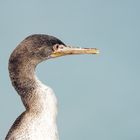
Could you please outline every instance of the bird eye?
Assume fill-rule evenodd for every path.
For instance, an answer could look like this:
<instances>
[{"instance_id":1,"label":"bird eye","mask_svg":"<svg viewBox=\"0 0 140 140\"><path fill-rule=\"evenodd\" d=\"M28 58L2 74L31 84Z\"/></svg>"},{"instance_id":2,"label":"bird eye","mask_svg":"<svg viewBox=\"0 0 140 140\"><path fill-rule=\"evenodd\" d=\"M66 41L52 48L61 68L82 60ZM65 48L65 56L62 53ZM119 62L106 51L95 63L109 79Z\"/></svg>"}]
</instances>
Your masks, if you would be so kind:
<instances>
[{"instance_id":1,"label":"bird eye","mask_svg":"<svg viewBox=\"0 0 140 140\"><path fill-rule=\"evenodd\" d=\"M57 44L53 46L53 49L54 51L59 49L59 44Z\"/></svg>"}]
</instances>

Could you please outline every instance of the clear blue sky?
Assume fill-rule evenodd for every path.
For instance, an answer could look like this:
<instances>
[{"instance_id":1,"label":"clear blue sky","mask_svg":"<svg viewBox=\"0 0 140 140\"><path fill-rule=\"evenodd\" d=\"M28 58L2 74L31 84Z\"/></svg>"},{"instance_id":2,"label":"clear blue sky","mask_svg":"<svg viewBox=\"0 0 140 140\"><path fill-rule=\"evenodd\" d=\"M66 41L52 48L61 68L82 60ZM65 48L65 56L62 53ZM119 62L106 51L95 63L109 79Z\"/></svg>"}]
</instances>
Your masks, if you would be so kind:
<instances>
[{"instance_id":1,"label":"clear blue sky","mask_svg":"<svg viewBox=\"0 0 140 140\"><path fill-rule=\"evenodd\" d=\"M0 3L0 59L0 78L0 96L1 94L0 103L0 140L3 140L9 128L15 119L24 109L19 97L12 87L10 81L8 74L8 59L10 54L20 41L30 34L41 33L53 35L59 38L67 44L82 47L95 47L99 48L101 52L100 55L95 56L91 55L77 56L69 56L47 61L39 65L37 69L37 74L40 79L41 80L53 88L59 100L59 114L58 119L60 140L133 140L140 140L140 0L134 0L61 0L57 1L53 0L27 0L21 1L17 0L7 1L1 0Z\"/></svg>"}]
</instances>

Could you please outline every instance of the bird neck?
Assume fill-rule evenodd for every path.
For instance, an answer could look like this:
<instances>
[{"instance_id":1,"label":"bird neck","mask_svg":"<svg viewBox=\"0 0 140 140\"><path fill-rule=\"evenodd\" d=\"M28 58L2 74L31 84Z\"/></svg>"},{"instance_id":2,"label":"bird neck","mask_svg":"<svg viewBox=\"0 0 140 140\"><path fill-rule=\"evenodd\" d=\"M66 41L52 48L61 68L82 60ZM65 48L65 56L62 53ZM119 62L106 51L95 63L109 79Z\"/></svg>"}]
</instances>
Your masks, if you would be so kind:
<instances>
[{"instance_id":1,"label":"bird neck","mask_svg":"<svg viewBox=\"0 0 140 140\"><path fill-rule=\"evenodd\" d=\"M20 64L17 60L16 65L13 61L9 61L12 63L9 63L9 71L11 80L13 85L20 96L23 103L26 109L26 111L28 111L36 115L41 115L45 114L49 116L50 116L51 119L55 119L57 111L57 101L55 96L52 90L48 87L41 83L35 75L35 70L36 64L33 63L29 61L24 62L20 62Z\"/></svg>"},{"instance_id":2,"label":"bird neck","mask_svg":"<svg viewBox=\"0 0 140 140\"><path fill-rule=\"evenodd\" d=\"M10 61L9 64L9 72L12 83L12 84L20 96L23 96L28 93L29 95L29 92L33 91L36 87L37 85L35 73L35 69L36 65L29 61L28 60L24 61L23 62L17 59L17 60Z\"/></svg>"}]
</instances>

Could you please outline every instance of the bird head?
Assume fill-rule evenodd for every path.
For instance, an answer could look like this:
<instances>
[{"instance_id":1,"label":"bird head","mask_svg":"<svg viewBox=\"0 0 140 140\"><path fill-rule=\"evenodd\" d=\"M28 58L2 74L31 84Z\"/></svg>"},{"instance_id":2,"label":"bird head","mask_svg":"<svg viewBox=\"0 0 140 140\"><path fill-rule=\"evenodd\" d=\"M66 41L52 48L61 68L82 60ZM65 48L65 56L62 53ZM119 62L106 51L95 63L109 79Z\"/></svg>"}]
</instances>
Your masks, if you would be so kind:
<instances>
[{"instance_id":1,"label":"bird head","mask_svg":"<svg viewBox=\"0 0 140 140\"><path fill-rule=\"evenodd\" d=\"M18 65L22 63L27 64L27 62L30 62L30 64L35 64L35 65L41 62L42 61L52 58L54 58L67 55L80 54L95 54L99 53L99 50L95 48L81 48L69 46L64 44L62 41L55 37L47 35L40 34L37 34L29 36L23 40L13 52L10 58L10 63L13 63L15 66L15 62Z\"/></svg>"},{"instance_id":2,"label":"bird head","mask_svg":"<svg viewBox=\"0 0 140 140\"><path fill-rule=\"evenodd\" d=\"M25 39L25 42L27 42L28 46L27 45L28 51L29 53L30 51L30 55L35 57L40 60L44 60L57 57L68 55L79 54L95 54L99 53L99 50L95 48L81 48L69 46L64 44L62 41L55 37L47 35L31 35Z\"/></svg>"}]
</instances>

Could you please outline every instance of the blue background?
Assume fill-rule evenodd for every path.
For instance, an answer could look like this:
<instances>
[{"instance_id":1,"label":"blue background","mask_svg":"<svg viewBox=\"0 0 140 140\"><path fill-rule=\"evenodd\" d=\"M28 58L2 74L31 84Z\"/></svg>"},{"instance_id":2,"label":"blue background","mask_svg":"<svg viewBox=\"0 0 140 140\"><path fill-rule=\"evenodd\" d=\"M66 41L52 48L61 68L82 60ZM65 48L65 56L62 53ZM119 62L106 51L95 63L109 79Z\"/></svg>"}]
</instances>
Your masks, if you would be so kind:
<instances>
[{"instance_id":1,"label":"blue background","mask_svg":"<svg viewBox=\"0 0 140 140\"><path fill-rule=\"evenodd\" d=\"M53 88L59 101L59 109L58 122L60 139L63 140L113 140L140 140L140 52L140 0L58 0L60 1L52 0L14 0L10 1L2 0L0 2L0 73L0 112L0 139L3 140L13 122L24 109L22 104L20 98L12 87L8 74L8 62L9 56L18 43L30 34L39 33L49 34L57 37L67 44L82 47L95 47L99 48L101 53L95 56L91 55L71 56L63 57L47 61L39 65L37 69L37 74L39 79Z\"/></svg>"}]
</instances>

